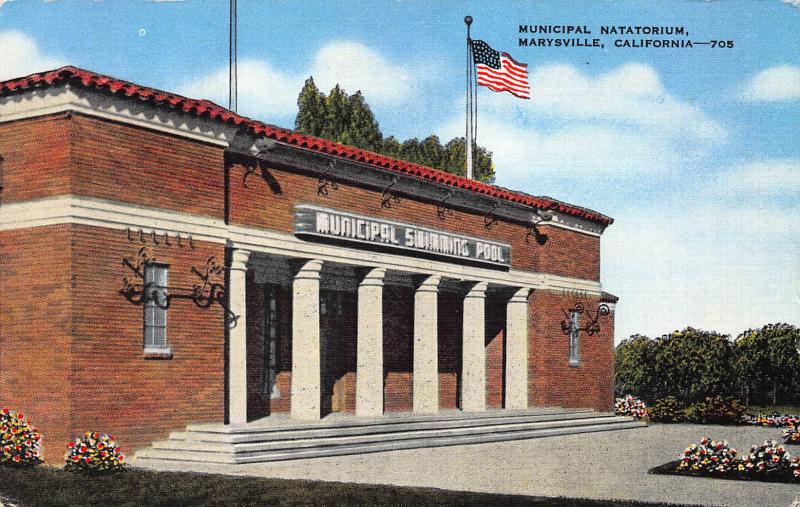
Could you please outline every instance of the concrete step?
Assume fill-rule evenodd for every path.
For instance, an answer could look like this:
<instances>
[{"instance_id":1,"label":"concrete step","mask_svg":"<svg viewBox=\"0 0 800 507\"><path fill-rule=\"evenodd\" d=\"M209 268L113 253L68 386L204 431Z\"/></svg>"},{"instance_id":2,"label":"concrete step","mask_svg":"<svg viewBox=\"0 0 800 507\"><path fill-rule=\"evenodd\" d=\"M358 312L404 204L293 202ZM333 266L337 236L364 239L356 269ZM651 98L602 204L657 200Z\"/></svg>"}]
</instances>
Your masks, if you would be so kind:
<instances>
[{"instance_id":1,"label":"concrete step","mask_svg":"<svg viewBox=\"0 0 800 507\"><path fill-rule=\"evenodd\" d=\"M492 422L477 426L473 425L462 427L427 427L422 429L410 430L406 428L376 433L353 434L349 431L329 436L309 435L294 436L297 432L292 430L291 435L284 438L272 434L268 440L238 443L206 441L198 438L176 439L154 443L153 448L206 452L232 452L237 455L258 452L296 449L301 448L318 448L357 444L363 444L426 438L447 438L465 435L472 435L496 433L507 433L546 428L565 428L627 422L628 418L612 416L606 417L550 420L516 421L512 423Z\"/></svg>"},{"instance_id":2,"label":"concrete step","mask_svg":"<svg viewBox=\"0 0 800 507\"><path fill-rule=\"evenodd\" d=\"M419 431L429 429L475 428L488 425L511 424L573 420L587 420L601 418L613 418L615 414L587 411L575 412L544 413L484 416L478 416L463 418L416 418L409 420L368 421L360 424L352 423L339 425L323 424L313 424L270 427L253 426L249 432L237 431L229 433L224 431L225 425L209 426L188 426L186 431L171 432L169 440L216 442L233 444L262 442L293 439L334 437L341 436L393 433L400 431Z\"/></svg>"},{"instance_id":3,"label":"concrete step","mask_svg":"<svg viewBox=\"0 0 800 507\"><path fill-rule=\"evenodd\" d=\"M171 448L167 446L142 450L136 453L135 459L138 465L157 467L159 463L168 463L174 466L175 462L189 462L235 464L284 461L300 459L380 452L408 449L478 444L604 431L631 429L643 427L643 423L625 418L618 420L574 426L532 428L498 432L458 434L446 436L422 436L373 442L353 442L336 445L301 447L268 451L236 452L230 447L227 453L216 450L205 451Z\"/></svg>"}]
</instances>

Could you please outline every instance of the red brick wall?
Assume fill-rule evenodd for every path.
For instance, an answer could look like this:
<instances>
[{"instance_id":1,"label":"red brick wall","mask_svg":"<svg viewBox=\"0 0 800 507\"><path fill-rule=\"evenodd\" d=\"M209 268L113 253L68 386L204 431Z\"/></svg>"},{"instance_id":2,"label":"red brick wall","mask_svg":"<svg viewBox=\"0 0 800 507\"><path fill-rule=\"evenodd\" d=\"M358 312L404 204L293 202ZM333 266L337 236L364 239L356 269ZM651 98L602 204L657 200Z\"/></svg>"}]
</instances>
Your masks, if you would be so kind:
<instances>
[{"instance_id":1,"label":"red brick wall","mask_svg":"<svg viewBox=\"0 0 800 507\"><path fill-rule=\"evenodd\" d=\"M145 206L168 209L219 218L224 217L224 152L222 148L191 140L107 121L75 115L72 120L72 142L71 157L73 172L71 193Z\"/></svg>"},{"instance_id":2,"label":"red brick wall","mask_svg":"<svg viewBox=\"0 0 800 507\"><path fill-rule=\"evenodd\" d=\"M413 405L413 385L412 381L413 363L413 308L414 300L412 288L389 285L385 285L383 303L384 327L384 339L383 343L384 359L384 411L389 412L411 411Z\"/></svg>"},{"instance_id":3,"label":"red brick wall","mask_svg":"<svg viewBox=\"0 0 800 507\"><path fill-rule=\"evenodd\" d=\"M489 294L486 299L486 373L487 407L494 408L502 408L504 403L505 369L504 362L505 342L506 306L507 298L501 295Z\"/></svg>"},{"instance_id":4,"label":"red brick wall","mask_svg":"<svg viewBox=\"0 0 800 507\"><path fill-rule=\"evenodd\" d=\"M123 257L134 256L141 247L146 245L158 261L169 264L169 287L189 289L200 280L190 271L193 266L201 269L212 254L221 263L225 255L222 245L193 241L194 247L158 244L128 240L125 232L86 226L74 226L72 230L73 300L72 390L74 399L72 433L94 430L114 433L125 448L134 449L167 436L170 430L183 428L188 422L223 421L224 355L223 309L216 304L204 309L185 299L173 299L167 315L167 340L173 354L172 359L146 359L143 355L143 308L131 303L119 293L123 276L131 276L131 271L121 263Z\"/></svg>"},{"instance_id":5,"label":"red brick wall","mask_svg":"<svg viewBox=\"0 0 800 507\"><path fill-rule=\"evenodd\" d=\"M72 253L71 228L67 225L24 230L0 232L0 402L4 407L23 412L34 426L39 428L43 436L42 444L46 462L59 464L70 434L74 406L71 387L72 375L72 289L74 282L70 275Z\"/></svg>"},{"instance_id":6,"label":"red brick wall","mask_svg":"<svg viewBox=\"0 0 800 507\"><path fill-rule=\"evenodd\" d=\"M64 115L60 115L0 124L0 154L3 158L2 164L3 180L2 203L23 201L66 194L70 192L70 162L71 122Z\"/></svg>"},{"instance_id":7,"label":"red brick wall","mask_svg":"<svg viewBox=\"0 0 800 507\"><path fill-rule=\"evenodd\" d=\"M601 333L589 337L584 331L580 332L580 366L574 367L569 365L569 339L561 330L560 324L564 316L562 311L573 307L576 302L582 301L593 314L599 302L599 298L584 298L555 292L536 290L530 299L529 340L529 405L535 406L589 407L600 410L610 410L613 406L613 314L600 319ZM585 313L581 318L581 327L587 322L588 318Z\"/></svg>"}]
</instances>

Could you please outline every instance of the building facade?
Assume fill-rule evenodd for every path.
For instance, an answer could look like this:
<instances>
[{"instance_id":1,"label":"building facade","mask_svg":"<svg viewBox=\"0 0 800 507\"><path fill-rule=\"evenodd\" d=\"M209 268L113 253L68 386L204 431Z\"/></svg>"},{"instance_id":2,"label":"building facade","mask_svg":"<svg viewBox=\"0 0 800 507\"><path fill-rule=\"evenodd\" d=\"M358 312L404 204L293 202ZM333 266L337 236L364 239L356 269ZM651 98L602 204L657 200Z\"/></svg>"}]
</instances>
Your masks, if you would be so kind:
<instances>
[{"instance_id":1,"label":"building facade","mask_svg":"<svg viewBox=\"0 0 800 507\"><path fill-rule=\"evenodd\" d=\"M378 417L389 412L477 411L545 406L580 407L608 410L613 406L613 323L616 298L603 292L600 281L600 239L611 218L552 198L534 197L293 132L242 117L205 100L193 100L71 67L0 82L0 401L25 412L43 433L46 458L57 460L67 439L90 429L111 432L129 448L139 448L191 422L215 421L241 424L282 412L303 420L317 420L333 412L353 413L354 417Z\"/></svg>"}]
</instances>

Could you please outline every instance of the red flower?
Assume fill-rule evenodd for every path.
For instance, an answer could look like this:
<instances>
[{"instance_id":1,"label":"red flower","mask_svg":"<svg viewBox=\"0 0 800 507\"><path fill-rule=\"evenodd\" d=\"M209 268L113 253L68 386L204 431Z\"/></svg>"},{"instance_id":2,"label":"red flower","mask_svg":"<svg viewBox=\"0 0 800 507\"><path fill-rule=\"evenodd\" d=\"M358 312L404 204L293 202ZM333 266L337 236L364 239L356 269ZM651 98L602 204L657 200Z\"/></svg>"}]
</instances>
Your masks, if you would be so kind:
<instances>
[{"instance_id":1,"label":"red flower","mask_svg":"<svg viewBox=\"0 0 800 507\"><path fill-rule=\"evenodd\" d=\"M74 442L70 441L70 443L69 441L67 445L69 449L74 448L75 444Z\"/></svg>"},{"instance_id":2,"label":"red flower","mask_svg":"<svg viewBox=\"0 0 800 507\"><path fill-rule=\"evenodd\" d=\"M92 458L91 457L88 457L84 458L84 460L86 463L90 463L92 462Z\"/></svg>"},{"instance_id":3,"label":"red flower","mask_svg":"<svg viewBox=\"0 0 800 507\"><path fill-rule=\"evenodd\" d=\"M99 438L99 433L95 432L93 436L95 439Z\"/></svg>"},{"instance_id":4,"label":"red flower","mask_svg":"<svg viewBox=\"0 0 800 507\"><path fill-rule=\"evenodd\" d=\"M81 446L80 451L82 453L86 452L87 451L87 447L84 445L85 446Z\"/></svg>"},{"instance_id":5,"label":"red flower","mask_svg":"<svg viewBox=\"0 0 800 507\"><path fill-rule=\"evenodd\" d=\"M5 408L3 410L2 408L2 413L7 415L8 413L9 415L9 409Z\"/></svg>"},{"instance_id":6,"label":"red flower","mask_svg":"<svg viewBox=\"0 0 800 507\"><path fill-rule=\"evenodd\" d=\"M100 454L101 457L105 457L109 455L108 454L106 451L101 451Z\"/></svg>"},{"instance_id":7,"label":"red flower","mask_svg":"<svg viewBox=\"0 0 800 507\"><path fill-rule=\"evenodd\" d=\"M13 457L13 461L18 462L22 461L21 460L20 456L17 455Z\"/></svg>"},{"instance_id":8,"label":"red flower","mask_svg":"<svg viewBox=\"0 0 800 507\"><path fill-rule=\"evenodd\" d=\"M121 448L120 447L116 447L114 450L115 453L119 453L121 450Z\"/></svg>"},{"instance_id":9,"label":"red flower","mask_svg":"<svg viewBox=\"0 0 800 507\"><path fill-rule=\"evenodd\" d=\"M74 462L78 462L80 459L80 457L78 456L72 456L72 461Z\"/></svg>"}]
</instances>

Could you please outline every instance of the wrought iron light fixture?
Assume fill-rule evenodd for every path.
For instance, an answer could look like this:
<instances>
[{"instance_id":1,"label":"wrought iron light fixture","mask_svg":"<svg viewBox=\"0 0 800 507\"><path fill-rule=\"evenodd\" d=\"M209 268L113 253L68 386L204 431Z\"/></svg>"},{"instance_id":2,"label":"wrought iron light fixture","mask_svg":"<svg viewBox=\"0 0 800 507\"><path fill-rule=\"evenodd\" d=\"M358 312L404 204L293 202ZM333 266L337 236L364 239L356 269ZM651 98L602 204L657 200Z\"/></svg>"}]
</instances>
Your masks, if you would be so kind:
<instances>
[{"instance_id":1,"label":"wrought iron light fixture","mask_svg":"<svg viewBox=\"0 0 800 507\"><path fill-rule=\"evenodd\" d=\"M594 313L590 310L586 309L583 302L577 302L574 307L567 310L562 310L565 318L561 323L561 328L563 333L568 336L576 329L578 332L583 331L590 336L597 334L601 331L599 320L601 316L608 316L610 313L610 307L605 303L600 303ZM588 322L583 326L574 329L574 322L570 315L575 314L581 315L585 313L588 317Z\"/></svg>"}]
</instances>

